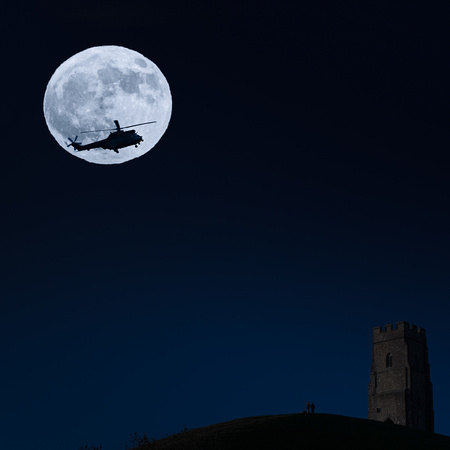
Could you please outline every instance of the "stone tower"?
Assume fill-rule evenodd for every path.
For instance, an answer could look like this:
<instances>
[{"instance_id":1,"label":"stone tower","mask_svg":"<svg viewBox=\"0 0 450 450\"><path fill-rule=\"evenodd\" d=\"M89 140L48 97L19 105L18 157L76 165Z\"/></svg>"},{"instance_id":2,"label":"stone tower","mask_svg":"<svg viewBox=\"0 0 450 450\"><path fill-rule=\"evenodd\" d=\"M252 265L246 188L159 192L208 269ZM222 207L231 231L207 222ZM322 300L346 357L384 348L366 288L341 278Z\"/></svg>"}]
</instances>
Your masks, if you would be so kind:
<instances>
[{"instance_id":1,"label":"stone tower","mask_svg":"<svg viewBox=\"0 0 450 450\"><path fill-rule=\"evenodd\" d=\"M369 387L369 400L368 419L389 422L427 431L434 432L434 418L432 392L432 384L430 380L430 370L425 329L411 326L406 322L397 322L396 327L391 324L386 325L385 329L378 327L373 328L373 340L371 373Z\"/></svg>"}]
</instances>

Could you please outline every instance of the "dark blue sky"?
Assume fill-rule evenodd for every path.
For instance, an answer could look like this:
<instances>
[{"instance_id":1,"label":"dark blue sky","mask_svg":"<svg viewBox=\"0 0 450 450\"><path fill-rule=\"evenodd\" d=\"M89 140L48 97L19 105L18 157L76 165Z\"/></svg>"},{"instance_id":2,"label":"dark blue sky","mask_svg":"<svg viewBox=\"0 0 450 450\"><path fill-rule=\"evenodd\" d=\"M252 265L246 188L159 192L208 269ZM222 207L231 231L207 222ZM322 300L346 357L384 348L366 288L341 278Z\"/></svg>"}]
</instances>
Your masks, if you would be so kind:
<instances>
[{"instance_id":1,"label":"dark blue sky","mask_svg":"<svg viewBox=\"0 0 450 450\"><path fill-rule=\"evenodd\" d=\"M81 1L61 7L10 4L2 20L3 56L6 73L3 88L1 191L2 287L0 325L1 356L0 449L77 449L83 444L103 445L105 450L122 449L131 432L157 437L191 428L247 416L298 412L309 399L319 411L366 418L373 326L405 320L427 329L434 397L436 432L449 435L449 236L449 114L448 4L436 2L431 6L412 1L381 3L304 2L294 8L291 2L171 2L163 5L145 1ZM55 69L70 56L94 45L122 45L144 54L159 66L172 88L173 116L165 136L149 154L119 166L97 166L73 157L60 148L47 130L41 107L46 86Z\"/></svg>"}]
</instances>

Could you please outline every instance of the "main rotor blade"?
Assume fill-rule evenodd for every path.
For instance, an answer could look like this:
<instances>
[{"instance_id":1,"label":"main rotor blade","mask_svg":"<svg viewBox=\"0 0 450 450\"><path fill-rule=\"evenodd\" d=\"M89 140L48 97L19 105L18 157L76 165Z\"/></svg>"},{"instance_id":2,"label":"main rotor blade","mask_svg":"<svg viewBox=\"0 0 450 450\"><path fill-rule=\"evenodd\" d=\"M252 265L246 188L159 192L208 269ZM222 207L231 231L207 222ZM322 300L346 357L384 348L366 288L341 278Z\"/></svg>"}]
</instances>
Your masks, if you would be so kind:
<instances>
[{"instance_id":1,"label":"main rotor blade","mask_svg":"<svg viewBox=\"0 0 450 450\"><path fill-rule=\"evenodd\" d=\"M113 129L94 130L88 131L83 131L79 133L91 133L95 132L112 131L117 131L117 129L115 128ZM132 125L130 126L120 127L120 129L130 128L136 126L138 126L146 124L156 123L156 121L149 121L151 122L146 122Z\"/></svg>"},{"instance_id":2,"label":"main rotor blade","mask_svg":"<svg viewBox=\"0 0 450 450\"><path fill-rule=\"evenodd\" d=\"M83 131L79 133L90 133L97 132L108 131L112 131L116 130L115 128L113 129L109 129L99 130Z\"/></svg>"},{"instance_id":3,"label":"main rotor blade","mask_svg":"<svg viewBox=\"0 0 450 450\"><path fill-rule=\"evenodd\" d=\"M145 124L156 123L156 121L149 121L151 122L146 122L132 125L130 126L120 127L121 129L128 128L136 126L144 125Z\"/></svg>"}]
</instances>

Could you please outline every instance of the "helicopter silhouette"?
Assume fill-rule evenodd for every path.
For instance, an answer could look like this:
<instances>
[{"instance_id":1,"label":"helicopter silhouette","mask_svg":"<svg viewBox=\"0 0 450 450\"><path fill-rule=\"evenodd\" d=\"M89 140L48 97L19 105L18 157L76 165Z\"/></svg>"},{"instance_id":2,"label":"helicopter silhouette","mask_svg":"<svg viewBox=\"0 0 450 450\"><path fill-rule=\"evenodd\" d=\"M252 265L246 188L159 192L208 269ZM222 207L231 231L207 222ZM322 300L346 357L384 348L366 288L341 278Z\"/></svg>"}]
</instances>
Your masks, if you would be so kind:
<instances>
[{"instance_id":1,"label":"helicopter silhouette","mask_svg":"<svg viewBox=\"0 0 450 450\"><path fill-rule=\"evenodd\" d=\"M80 142L76 142L78 137L77 135L73 141L70 137L68 138L71 143L66 146L68 147L73 146L77 152L96 148L100 148L112 150L117 153L119 153L119 149L133 145L138 146L143 140L142 136L138 135L134 130L123 131L123 129L147 124L156 123L156 121L146 122L124 127L120 127L118 120L114 120L116 127L115 129L84 131L80 133L87 133L105 131L114 131L105 139L97 141L84 145Z\"/></svg>"}]
</instances>

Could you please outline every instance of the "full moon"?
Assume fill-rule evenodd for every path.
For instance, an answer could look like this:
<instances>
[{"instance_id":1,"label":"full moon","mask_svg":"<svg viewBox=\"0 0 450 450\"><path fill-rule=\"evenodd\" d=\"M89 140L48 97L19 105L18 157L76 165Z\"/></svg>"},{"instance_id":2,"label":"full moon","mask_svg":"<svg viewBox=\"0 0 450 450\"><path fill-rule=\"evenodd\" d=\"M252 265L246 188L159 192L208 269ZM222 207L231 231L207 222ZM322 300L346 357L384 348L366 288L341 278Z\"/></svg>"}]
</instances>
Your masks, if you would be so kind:
<instances>
[{"instance_id":1,"label":"full moon","mask_svg":"<svg viewBox=\"0 0 450 450\"><path fill-rule=\"evenodd\" d=\"M50 132L61 147L73 155L92 163L103 164L119 164L141 156L154 147L168 127L172 109L172 100L168 82L160 70L154 63L138 52L119 46L100 46L87 49L74 55L57 68L50 80L45 91L43 108L46 122ZM73 139L78 136L77 141L85 145L108 137L109 131L84 132L94 130L106 130L115 128L114 120L118 121L121 127L131 126L144 140L137 148L133 145L119 149L119 154L107 149L97 148L86 151L78 151L72 146L68 147L69 138ZM133 125L153 121L157 122L134 127Z\"/></svg>"}]
</instances>

